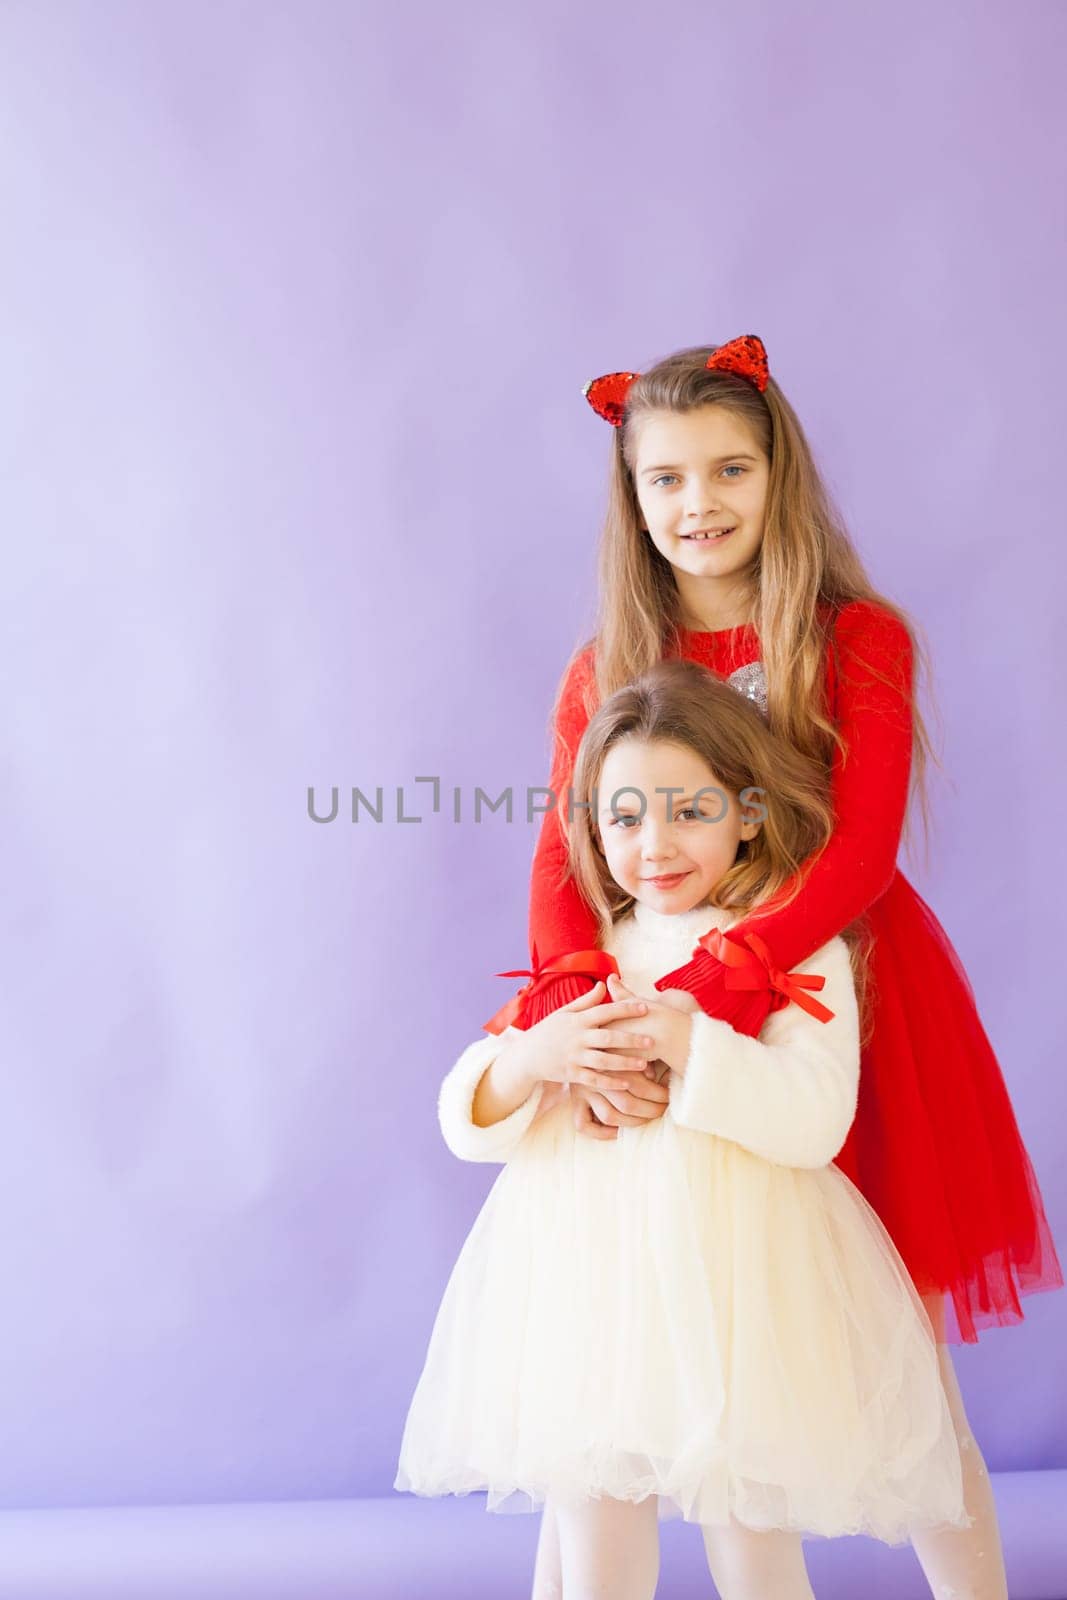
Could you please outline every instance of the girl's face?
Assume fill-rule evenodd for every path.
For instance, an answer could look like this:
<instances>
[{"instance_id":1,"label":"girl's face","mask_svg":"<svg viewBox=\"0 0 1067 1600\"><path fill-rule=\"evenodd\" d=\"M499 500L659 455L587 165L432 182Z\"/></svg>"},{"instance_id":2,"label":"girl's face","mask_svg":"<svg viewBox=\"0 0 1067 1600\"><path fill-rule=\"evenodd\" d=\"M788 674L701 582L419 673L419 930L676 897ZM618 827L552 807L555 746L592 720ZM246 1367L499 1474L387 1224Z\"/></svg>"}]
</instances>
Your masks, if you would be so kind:
<instances>
[{"instance_id":1,"label":"girl's face","mask_svg":"<svg viewBox=\"0 0 1067 1600\"><path fill-rule=\"evenodd\" d=\"M712 608L750 566L761 548L770 464L749 426L721 405L706 405L685 413L655 412L641 424L633 476L638 504L653 543L675 570L684 599L699 612L702 597Z\"/></svg>"},{"instance_id":2,"label":"girl's face","mask_svg":"<svg viewBox=\"0 0 1067 1600\"><path fill-rule=\"evenodd\" d=\"M639 902L662 912L680 913L702 905L735 861L740 841L754 837L761 823L745 820L738 797L724 788L708 765L690 748L671 742L625 738L612 746L603 762L597 795L597 830L611 876L620 887Z\"/></svg>"}]
</instances>

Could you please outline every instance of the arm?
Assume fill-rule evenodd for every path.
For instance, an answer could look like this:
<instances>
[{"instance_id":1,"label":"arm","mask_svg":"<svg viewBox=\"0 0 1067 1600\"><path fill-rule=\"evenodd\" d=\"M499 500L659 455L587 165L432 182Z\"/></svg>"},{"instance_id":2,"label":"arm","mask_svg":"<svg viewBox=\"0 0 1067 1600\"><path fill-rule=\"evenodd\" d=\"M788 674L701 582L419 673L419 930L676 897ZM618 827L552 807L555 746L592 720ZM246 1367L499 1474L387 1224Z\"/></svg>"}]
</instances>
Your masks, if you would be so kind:
<instances>
[{"instance_id":1,"label":"arm","mask_svg":"<svg viewBox=\"0 0 1067 1600\"><path fill-rule=\"evenodd\" d=\"M519 1086L513 1083L495 1085L498 1101L487 1110L500 1119L481 1127L474 1119L474 1102L479 1086L501 1053L505 1042L516 1030L509 1028L503 1034L483 1036L465 1049L442 1083L438 1099L438 1118L445 1142L453 1154L463 1160L504 1163L509 1159L542 1109L546 1090L555 1087L538 1082L522 1099L517 1099Z\"/></svg>"},{"instance_id":2,"label":"arm","mask_svg":"<svg viewBox=\"0 0 1067 1600\"><path fill-rule=\"evenodd\" d=\"M544 815L531 869L529 921L529 938L532 966L566 952L596 947L598 935L597 918L582 897L573 878L564 878L568 865L566 844L559 813L566 805L579 744L590 719L584 703L584 692L595 676L595 664L592 648L581 653L572 663L560 692L554 731L554 746L549 783L558 803Z\"/></svg>"},{"instance_id":3,"label":"arm","mask_svg":"<svg viewBox=\"0 0 1067 1600\"><path fill-rule=\"evenodd\" d=\"M694 1012L690 1048L683 1071L670 1076L670 1109L677 1124L734 1141L767 1161L799 1168L826 1167L840 1151L856 1113L859 1076L859 1031L856 999L847 945L835 937L806 964L826 979L821 995L835 1015L824 1024L793 1004L770 1015L758 1039L739 1034L724 1021Z\"/></svg>"},{"instance_id":4,"label":"arm","mask_svg":"<svg viewBox=\"0 0 1067 1600\"><path fill-rule=\"evenodd\" d=\"M589 991L606 970L616 970L612 961L606 965L596 949L599 933L596 916L581 895L574 878L568 875L567 847L560 822L560 808L567 804L578 746L589 720L582 693L595 674L594 650L590 646L573 660L561 687L554 729L554 750L549 786L557 801L544 815L531 869L529 932L532 974L554 963L557 957L572 957L571 965L578 971L532 978L513 1000L506 1003L483 1026L495 1036L509 1023L523 1030Z\"/></svg>"},{"instance_id":5,"label":"arm","mask_svg":"<svg viewBox=\"0 0 1067 1600\"><path fill-rule=\"evenodd\" d=\"M788 971L859 917L885 892L894 875L908 798L913 740L913 652L909 633L897 619L863 601L844 608L836 625L839 654L836 725L849 743L846 757L837 749L832 763L831 788L835 825L831 840L812 867L804 888L792 904L766 918L754 914L731 930L729 936L753 930L766 939L781 966Z\"/></svg>"},{"instance_id":6,"label":"arm","mask_svg":"<svg viewBox=\"0 0 1067 1600\"><path fill-rule=\"evenodd\" d=\"M841 610L835 625L839 656L834 713L847 750L836 749L831 767L831 794L836 824L830 842L806 872L806 882L792 903L766 916L754 913L728 931L726 938L740 945L745 933L756 932L767 944L780 970L791 971L868 909L887 888L894 874L909 790L912 747L913 650L907 630L894 618L869 602L855 602ZM688 989L703 1007L749 1033L757 1034L773 997L766 989L737 996L724 991L722 964L699 948L689 963L657 981L657 989ZM745 1016L726 1011L728 1006L743 1007Z\"/></svg>"}]
</instances>

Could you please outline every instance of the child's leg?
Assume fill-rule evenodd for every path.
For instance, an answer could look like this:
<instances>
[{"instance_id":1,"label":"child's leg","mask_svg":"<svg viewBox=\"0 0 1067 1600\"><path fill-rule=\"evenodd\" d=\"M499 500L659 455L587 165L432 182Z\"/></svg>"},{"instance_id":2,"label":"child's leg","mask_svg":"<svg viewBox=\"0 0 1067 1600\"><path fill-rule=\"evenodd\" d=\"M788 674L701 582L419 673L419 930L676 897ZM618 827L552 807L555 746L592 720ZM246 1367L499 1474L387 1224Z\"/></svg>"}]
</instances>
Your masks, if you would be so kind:
<instances>
[{"instance_id":1,"label":"child's leg","mask_svg":"<svg viewBox=\"0 0 1067 1600\"><path fill-rule=\"evenodd\" d=\"M558 1534L563 1600L653 1600L659 1571L658 1498L651 1494L639 1503L605 1498L578 1501L556 1500L553 1507Z\"/></svg>"},{"instance_id":2,"label":"child's leg","mask_svg":"<svg viewBox=\"0 0 1067 1600\"><path fill-rule=\"evenodd\" d=\"M702 1529L709 1570L722 1600L810 1600L815 1600L807 1573L800 1534L781 1530L754 1531L732 1520L728 1528L706 1525Z\"/></svg>"},{"instance_id":3,"label":"child's leg","mask_svg":"<svg viewBox=\"0 0 1067 1600\"><path fill-rule=\"evenodd\" d=\"M944 1342L943 1301L941 1295L923 1297L939 1343L938 1350L942 1378L961 1451L965 1505L974 1522L967 1529L921 1530L914 1533L911 1540L935 1600L1009 1600L996 1508L987 1468L969 1425L949 1349Z\"/></svg>"},{"instance_id":4,"label":"child's leg","mask_svg":"<svg viewBox=\"0 0 1067 1600\"><path fill-rule=\"evenodd\" d=\"M554 1503L550 1496L546 1501L542 1515L531 1595L531 1600L562 1600L562 1582L558 1528Z\"/></svg>"}]
</instances>

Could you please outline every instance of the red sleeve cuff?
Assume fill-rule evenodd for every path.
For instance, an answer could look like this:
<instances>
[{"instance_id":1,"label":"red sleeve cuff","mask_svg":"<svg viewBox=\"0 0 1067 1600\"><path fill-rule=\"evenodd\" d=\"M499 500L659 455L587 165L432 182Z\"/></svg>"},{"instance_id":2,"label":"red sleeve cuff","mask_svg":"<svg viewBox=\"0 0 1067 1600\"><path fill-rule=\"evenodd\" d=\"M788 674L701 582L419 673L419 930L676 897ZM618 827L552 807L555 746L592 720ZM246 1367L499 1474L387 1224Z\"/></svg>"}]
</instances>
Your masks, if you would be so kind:
<instances>
[{"instance_id":1,"label":"red sleeve cuff","mask_svg":"<svg viewBox=\"0 0 1067 1600\"><path fill-rule=\"evenodd\" d=\"M793 1002L823 1023L830 1021L835 1014L812 994L822 989L826 981L822 974L786 973L777 967L764 940L754 933L744 933L736 943L719 929L712 929L700 939L689 963L656 981L657 991L674 987L688 990L708 1014L729 1022L737 1031L756 1036L768 1014Z\"/></svg>"},{"instance_id":2,"label":"red sleeve cuff","mask_svg":"<svg viewBox=\"0 0 1067 1600\"><path fill-rule=\"evenodd\" d=\"M787 972L778 967L764 939L756 933L738 930L734 940L720 930L712 929L697 942L729 969L724 983L731 990L771 990L771 1010L777 1010L793 1002L823 1024L833 1019L834 1013L814 996L813 991L821 991L825 985L825 975L815 973Z\"/></svg>"},{"instance_id":3,"label":"red sleeve cuff","mask_svg":"<svg viewBox=\"0 0 1067 1600\"><path fill-rule=\"evenodd\" d=\"M728 988L726 982L729 968L699 944L689 962L656 980L655 988L660 991L676 988L689 992L709 1016L725 1021L738 1032L754 1038L758 1035L772 1007L772 995L769 988L742 990Z\"/></svg>"},{"instance_id":4,"label":"red sleeve cuff","mask_svg":"<svg viewBox=\"0 0 1067 1600\"><path fill-rule=\"evenodd\" d=\"M610 974L619 974L615 957L601 950L583 950L556 957L532 970L518 970L496 974L508 977L523 976L530 980L483 1026L486 1032L502 1033L508 1025L524 1030L589 991Z\"/></svg>"}]
</instances>

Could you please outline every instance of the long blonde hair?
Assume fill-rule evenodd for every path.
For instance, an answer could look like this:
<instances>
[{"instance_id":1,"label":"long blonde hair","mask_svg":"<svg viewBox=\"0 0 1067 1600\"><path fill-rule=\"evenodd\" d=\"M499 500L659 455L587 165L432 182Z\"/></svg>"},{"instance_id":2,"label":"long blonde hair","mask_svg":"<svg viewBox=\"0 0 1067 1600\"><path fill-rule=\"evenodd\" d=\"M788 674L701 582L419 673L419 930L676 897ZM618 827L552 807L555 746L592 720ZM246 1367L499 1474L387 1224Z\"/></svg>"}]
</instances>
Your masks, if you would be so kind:
<instances>
[{"instance_id":1,"label":"long blonde hair","mask_svg":"<svg viewBox=\"0 0 1067 1600\"><path fill-rule=\"evenodd\" d=\"M572 785L576 815L560 816L568 848L568 866L583 897L598 916L601 940L635 901L611 876L599 838L596 796L608 752L623 739L672 743L689 749L710 768L717 782L744 806L758 803L765 816L753 839L741 843L737 857L709 897L710 904L743 913L756 908L779 909L798 895L808 870L831 837L834 821L825 766L770 730L753 703L706 667L686 659L665 659L609 696L593 715L579 744ZM862 1014L867 980L868 930L860 921L844 931ZM759 791L758 801L745 798L748 790Z\"/></svg>"},{"instance_id":2,"label":"long blonde hair","mask_svg":"<svg viewBox=\"0 0 1067 1600\"><path fill-rule=\"evenodd\" d=\"M825 660L833 612L855 599L874 602L899 621L911 638L917 668L912 686L913 746L909 798L918 795L925 836L929 834L927 761L940 765L918 705L919 676L929 681L929 651L914 622L874 587L823 482L799 420L773 376L762 393L742 377L705 366L716 345L683 349L656 363L630 385L622 426L614 428L608 499L599 552L599 612L594 639L583 639L571 659L595 647L595 673L587 690L587 711L661 659L680 652L681 600L672 567L643 530L634 477L640 424L652 413L687 412L708 405L720 405L747 426L770 462L763 541L750 575L750 622L757 629L768 688L770 726L798 751L830 767L835 749L845 743L828 714L825 697ZM871 664L871 675L890 682Z\"/></svg>"}]
</instances>

